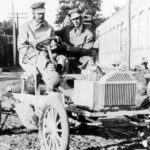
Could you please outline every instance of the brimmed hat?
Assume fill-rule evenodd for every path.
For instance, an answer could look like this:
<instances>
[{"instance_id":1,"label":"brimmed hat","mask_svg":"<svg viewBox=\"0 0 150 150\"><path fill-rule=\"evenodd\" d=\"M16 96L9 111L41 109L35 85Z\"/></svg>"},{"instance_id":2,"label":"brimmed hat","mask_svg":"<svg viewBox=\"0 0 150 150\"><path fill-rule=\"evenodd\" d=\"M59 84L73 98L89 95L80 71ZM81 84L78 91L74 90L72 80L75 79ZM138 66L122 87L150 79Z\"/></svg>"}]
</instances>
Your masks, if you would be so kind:
<instances>
[{"instance_id":1,"label":"brimmed hat","mask_svg":"<svg viewBox=\"0 0 150 150\"><path fill-rule=\"evenodd\" d=\"M77 8L73 8L75 9L71 9L69 12L70 18L72 20L77 18L81 16L81 11Z\"/></svg>"},{"instance_id":2,"label":"brimmed hat","mask_svg":"<svg viewBox=\"0 0 150 150\"><path fill-rule=\"evenodd\" d=\"M38 13L45 13L45 6L44 8L45 2L37 2L33 4L32 3L31 8Z\"/></svg>"}]
</instances>

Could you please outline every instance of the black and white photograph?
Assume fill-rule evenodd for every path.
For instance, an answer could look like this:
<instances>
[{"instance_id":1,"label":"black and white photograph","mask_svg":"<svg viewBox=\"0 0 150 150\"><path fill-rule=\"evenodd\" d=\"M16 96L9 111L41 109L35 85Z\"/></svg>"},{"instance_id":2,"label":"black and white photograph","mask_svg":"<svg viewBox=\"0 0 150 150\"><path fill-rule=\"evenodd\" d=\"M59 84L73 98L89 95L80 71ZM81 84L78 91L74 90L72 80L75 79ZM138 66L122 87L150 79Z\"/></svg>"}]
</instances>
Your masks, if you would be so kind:
<instances>
[{"instance_id":1,"label":"black and white photograph","mask_svg":"<svg viewBox=\"0 0 150 150\"><path fill-rule=\"evenodd\" d=\"M0 106L0 150L150 150L150 0L0 0Z\"/></svg>"}]
</instances>

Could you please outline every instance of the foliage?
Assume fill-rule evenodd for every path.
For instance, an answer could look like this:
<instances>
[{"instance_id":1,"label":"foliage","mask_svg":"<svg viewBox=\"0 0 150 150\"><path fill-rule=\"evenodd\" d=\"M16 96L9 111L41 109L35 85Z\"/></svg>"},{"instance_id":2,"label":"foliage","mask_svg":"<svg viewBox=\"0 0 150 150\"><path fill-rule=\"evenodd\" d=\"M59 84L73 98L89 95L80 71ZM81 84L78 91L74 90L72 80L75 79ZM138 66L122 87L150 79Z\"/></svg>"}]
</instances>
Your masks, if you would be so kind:
<instances>
[{"instance_id":1,"label":"foliage","mask_svg":"<svg viewBox=\"0 0 150 150\"><path fill-rule=\"evenodd\" d=\"M120 9L120 7L118 6L114 6L115 13L116 11L117 13Z\"/></svg>"},{"instance_id":2,"label":"foliage","mask_svg":"<svg viewBox=\"0 0 150 150\"><path fill-rule=\"evenodd\" d=\"M3 23L3 28L8 29L12 27L12 20L7 20L9 21L3 21L3 22L2 25Z\"/></svg>"},{"instance_id":3,"label":"foliage","mask_svg":"<svg viewBox=\"0 0 150 150\"><path fill-rule=\"evenodd\" d=\"M58 24L62 23L65 18L65 17L68 13L69 7L64 5L62 6L61 7L58 11L56 15L56 19L55 23Z\"/></svg>"},{"instance_id":4,"label":"foliage","mask_svg":"<svg viewBox=\"0 0 150 150\"><path fill-rule=\"evenodd\" d=\"M114 6L114 12L111 14L113 15L117 13L121 8L118 6Z\"/></svg>"},{"instance_id":5,"label":"foliage","mask_svg":"<svg viewBox=\"0 0 150 150\"><path fill-rule=\"evenodd\" d=\"M92 16L92 20L95 26L97 26L105 20L106 19L101 16L101 6L102 0L59 0L60 7L57 14L57 18L55 23L58 24L62 23L64 19L67 14L69 9L77 7L80 8L81 11L82 9L83 15L88 15Z\"/></svg>"},{"instance_id":6,"label":"foliage","mask_svg":"<svg viewBox=\"0 0 150 150\"><path fill-rule=\"evenodd\" d=\"M2 29L4 34L8 35L12 35L13 31L12 33L13 29L12 20L10 20L6 21L0 22L0 26Z\"/></svg>"}]
</instances>

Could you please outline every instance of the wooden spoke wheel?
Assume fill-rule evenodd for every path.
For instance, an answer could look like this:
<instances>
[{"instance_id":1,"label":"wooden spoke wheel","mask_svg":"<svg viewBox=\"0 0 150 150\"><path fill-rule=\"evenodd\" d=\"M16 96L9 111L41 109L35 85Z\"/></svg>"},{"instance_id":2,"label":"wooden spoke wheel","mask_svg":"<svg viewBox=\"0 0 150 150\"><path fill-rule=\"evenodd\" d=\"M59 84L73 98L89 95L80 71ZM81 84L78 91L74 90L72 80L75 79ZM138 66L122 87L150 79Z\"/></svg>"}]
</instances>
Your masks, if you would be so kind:
<instances>
[{"instance_id":1,"label":"wooden spoke wheel","mask_svg":"<svg viewBox=\"0 0 150 150\"><path fill-rule=\"evenodd\" d=\"M41 144L41 146L42 150L67 150L69 141L69 131L68 118L64 107L60 101L56 99L57 100L51 100L50 104L46 105L43 110L40 118L39 127L39 133Z\"/></svg>"}]
</instances>

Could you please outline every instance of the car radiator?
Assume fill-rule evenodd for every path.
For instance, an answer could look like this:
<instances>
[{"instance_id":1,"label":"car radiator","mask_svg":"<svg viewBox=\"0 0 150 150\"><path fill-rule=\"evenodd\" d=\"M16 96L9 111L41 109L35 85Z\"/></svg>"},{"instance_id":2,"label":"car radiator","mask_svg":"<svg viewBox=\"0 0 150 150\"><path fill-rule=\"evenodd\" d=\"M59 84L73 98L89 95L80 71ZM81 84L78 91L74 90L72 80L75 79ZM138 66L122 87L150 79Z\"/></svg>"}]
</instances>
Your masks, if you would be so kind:
<instances>
[{"instance_id":1,"label":"car radiator","mask_svg":"<svg viewBox=\"0 0 150 150\"><path fill-rule=\"evenodd\" d=\"M84 106L94 110L101 109L108 107L130 106L131 106L135 105L136 93L136 87L137 83L136 81L130 73L126 71L111 71L103 76L99 81L79 80L75 80L74 93L73 100L74 104L81 106Z\"/></svg>"},{"instance_id":2,"label":"car radiator","mask_svg":"<svg viewBox=\"0 0 150 150\"><path fill-rule=\"evenodd\" d=\"M122 106L128 106L135 105L136 93L136 85L137 83L135 79L131 76L129 72L121 71L113 71L109 73L108 73L100 79L99 83L98 84L98 92L99 90L98 98L98 102L96 99L95 104L96 105L98 105L100 107L105 107Z\"/></svg>"}]
</instances>

